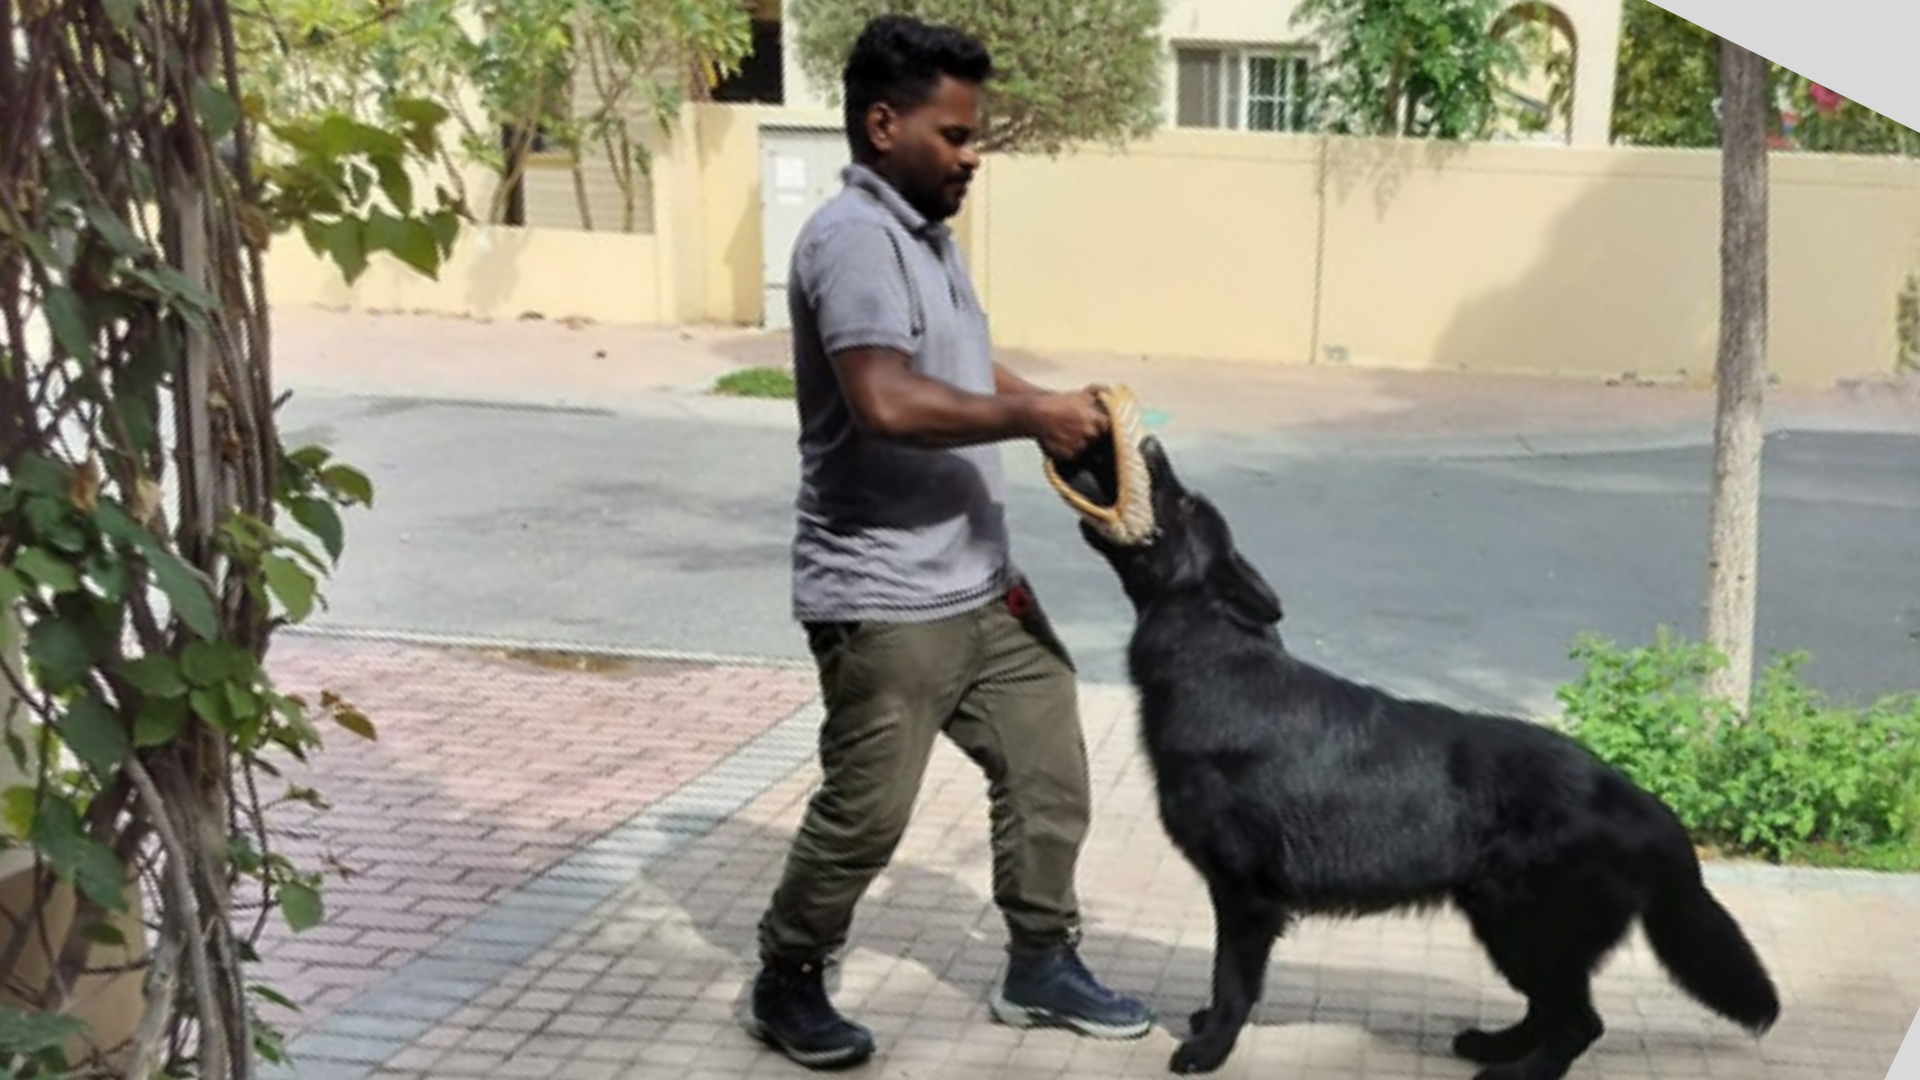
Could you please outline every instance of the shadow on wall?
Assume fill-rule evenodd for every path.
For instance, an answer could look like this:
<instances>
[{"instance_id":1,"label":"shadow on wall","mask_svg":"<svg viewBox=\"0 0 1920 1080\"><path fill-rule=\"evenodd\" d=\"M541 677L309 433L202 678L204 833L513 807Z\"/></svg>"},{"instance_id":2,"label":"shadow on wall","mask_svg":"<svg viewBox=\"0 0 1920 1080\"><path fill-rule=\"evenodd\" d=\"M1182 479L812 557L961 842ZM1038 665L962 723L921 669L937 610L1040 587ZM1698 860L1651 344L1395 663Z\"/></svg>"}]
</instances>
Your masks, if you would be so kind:
<instances>
[{"instance_id":1,"label":"shadow on wall","mask_svg":"<svg viewBox=\"0 0 1920 1080\"><path fill-rule=\"evenodd\" d=\"M1610 378L1711 382L1717 326L1718 284L1718 191L1712 168L1694 169L1691 176L1653 175L1628 163L1595 175L1570 174L1553 178L1579 190L1555 220L1539 223L1539 248L1509 285L1463 298L1435 340L1433 366L1441 370L1514 371ZM1508 232L1523 225L1512 217L1461 223L1464 229ZM1494 242L1517 248L1517 236Z\"/></svg>"},{"instance_id":2,"label":"shadow on wall","mask_svg":"<svg viewBox=\"0 0 1920 1080\"><path fill-rule=\"evenodd\" d=\"M1402 141L1374 139L1333 138L1325 146L1325 197L1345 204L1363 189L1370 195L1377 220L1384 220L1409 178L1417 172L1424 172L1431 179L1436 179L1465 153L1471 144L1439 140Z\"/></svg>"},{"instance_id":3,"label":"shadow on wall","mask_svg":"<svg viewBox=\"0 0 1920 1080\"><path fill-rule=\"evenodd\" d=\"M1539 226L1541 242L1509 285L1461 301L1435 342L1432 365L1443 370L1517 371L1711 385L1717 346L1720 278L1719 165L1717 152L1664 158L1614 151L1605 169L1542 178L1551 190L1516 194L1515 215L1462 224L1462 228L1490 233L1486 250L1513 255L1522 245L1511 229L1534 227L1529 216L1541 206L1559 202L1565 209ZM1887 376L1898 364L1898 296L1920 228L1920 171L1903 177L1895 163L1777 156L1771 170L1768 367L1780 382L1822 388L1845 380Z\"/></svg>"},{"instance_id":4,"label":"shadow on wall","mask_svg":"<svg viewBox=\"0 0 1920 1080\"><path fill-rule=\"evenodd\" d=\"M456 241L455 255L459 255L459 245L471 245L471 271L467 274L466 303L469 310L497 315L520 293L522 264L529 242L528 233L522 229L497 227L462 229Z\"/></svg>"}]
</instances>

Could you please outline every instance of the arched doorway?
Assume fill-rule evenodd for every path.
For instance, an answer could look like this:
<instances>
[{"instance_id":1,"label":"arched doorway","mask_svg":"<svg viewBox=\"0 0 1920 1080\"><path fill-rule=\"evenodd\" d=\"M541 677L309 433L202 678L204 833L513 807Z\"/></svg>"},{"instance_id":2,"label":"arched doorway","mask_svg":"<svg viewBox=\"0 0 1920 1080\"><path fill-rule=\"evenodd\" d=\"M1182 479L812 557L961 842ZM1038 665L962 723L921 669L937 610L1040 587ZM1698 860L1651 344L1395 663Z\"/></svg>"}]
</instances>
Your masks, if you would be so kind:
<instances>
[{"instance_id":1,"label":"arched doorway","mask_svg":"<svg viewBox=\"0 0 1920 1080\"><path fill-rule=\"evenodd\" d=\"M1493 25L1492 35L1517 42L1527 68L1505 86L1505 106L1497 137L1508 139L1550 141L1564 144L1573 141L1580 39L1571 16L1557 5L1540 0L1528 0L1506 10Z\"/></svg>"}]
</instances>

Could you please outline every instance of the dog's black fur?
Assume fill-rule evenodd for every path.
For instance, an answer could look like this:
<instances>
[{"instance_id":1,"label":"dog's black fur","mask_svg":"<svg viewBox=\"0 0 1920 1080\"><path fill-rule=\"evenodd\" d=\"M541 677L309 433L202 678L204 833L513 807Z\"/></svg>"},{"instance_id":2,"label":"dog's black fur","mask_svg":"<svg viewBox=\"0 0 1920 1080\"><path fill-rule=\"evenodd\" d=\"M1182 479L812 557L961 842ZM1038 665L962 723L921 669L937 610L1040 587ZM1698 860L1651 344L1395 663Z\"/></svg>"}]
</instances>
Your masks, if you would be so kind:
<instances>
[{"instance_id":1,"label":"dog's black fur","mask_svg":"<svg viewBox=\"0 0 1920 1080\"><path fill-rule=\"evenodd\" d=\"M1669 808L1571 740L1538 724L1402 699L1289 656L1276 629L1283 609L1271 586L1236 550L1227 521L1207 499L1182 487L1156 438L1140 444L1151 475L1158 536L1143 546L1119 547L1083 525L1085 540L1109 561L1138 614L1128 657L1163 827L1209 888L1216 926L1212 998L1171 1060L1174 1073L1210 1072L1225 1062L1261 993L1273 943L1295 915L1354 915L1451 903L1462 911L1496 968L1528 1000L1524 1019L1502 1031L1465 1030L1453 1042L1456 1053L1484 1067L1478 1080L1558 1080L1604 1031L1590 998L1590 978L1638 916L1661 963L1693 998L1757 1034L1771 1028L1780 1010L1774 986L1736 922L1706 889L1689 835ZM1097 498L1097 473L1082 470L1067 481Z\"/></svg>"}]
</instances>

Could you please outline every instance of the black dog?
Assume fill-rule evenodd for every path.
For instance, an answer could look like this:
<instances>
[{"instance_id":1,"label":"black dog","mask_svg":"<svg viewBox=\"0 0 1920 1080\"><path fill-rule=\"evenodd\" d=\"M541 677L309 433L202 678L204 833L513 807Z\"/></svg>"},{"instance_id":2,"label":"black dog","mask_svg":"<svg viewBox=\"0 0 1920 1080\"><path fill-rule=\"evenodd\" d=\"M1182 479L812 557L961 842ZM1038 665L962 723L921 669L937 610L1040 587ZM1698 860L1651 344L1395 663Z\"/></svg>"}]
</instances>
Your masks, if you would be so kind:
<instances>
[{"instance_id":1,"label":"black dog","mask_svg":"<svg viewBox=\"0 0 1920 1080\"><path fill-rule=\"evenodd\" d=\"M1272 945L1293 916L1315 914L1358 916L1394 909L1456 904L1499 971L1528 1000L1524 1019L1502 1031L1465 1030L1453 1041L1456 1053L1485 1067L1478 1080L1558 1080L1604 1031L1590 997L1590 978L1638 916L1661 963L1693 998L1758 1034L1770 1028L1780 1011L1775 989L1738 925L1706 889L1689 835L1669 808L1571 740L1538 724L1401 699L1290 657L1276 629L1283 610L1272 588L1236 550L1227 522L1209 500L1182 487L1156 438L1140 444L1151 475L1158 536L1144 546L1118 547L1082 524L1085 540L1110 562L1138 615L1128 654L1164 829L1209 888L1216 928L1211 1006L1193 1014L1190 1035L1170 1060L1174 1073L1211 1072L1227 1059L1263 988ZM1100 470L1084 468L1068 480L1096 499Z\"/></svg>"}]
</instances>

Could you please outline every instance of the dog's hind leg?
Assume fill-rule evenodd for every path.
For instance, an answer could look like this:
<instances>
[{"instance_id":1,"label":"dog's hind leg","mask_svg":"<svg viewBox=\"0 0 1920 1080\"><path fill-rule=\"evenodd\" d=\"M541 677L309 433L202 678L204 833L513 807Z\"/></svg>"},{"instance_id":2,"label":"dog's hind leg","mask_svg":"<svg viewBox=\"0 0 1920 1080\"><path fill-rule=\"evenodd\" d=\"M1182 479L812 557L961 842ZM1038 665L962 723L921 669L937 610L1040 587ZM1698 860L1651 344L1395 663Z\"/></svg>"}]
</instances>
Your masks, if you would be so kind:
<instances>
[{"instance_id":1,"label":"dog's hind leg","mask_svg":"<svg viewBox=\"0 0 1920 1080\"><path fill-rule=\"evenodd\" d=\"M1193 1014L1191 1032L1172 1057L1169 1068L1179 1074L1209 1073L1219 1068L1230 1054L1255 1004L1264 992L1265 977L1274 943L1284 928L1287 916L1286 908L1237 883L1210 884L1216 929L1211 1004Z\"/></svg>"},{"instance_id":2,"label":"dog's hind leg","mask_svg":"<svg viewBox=\"0 0 1920 1080\"><path fill-rule=\"evenodd\" d=\"M1527 1026L1531 1020L1530 1032L1534 1041L1532 1049L1516 1060L1491 1065L1477 1073L1475 1080L1559 1080L1567 1074L1573 1064L1604 1031L1604 1024L1591 1004L1590 979L1586 974L1569 971L1530 994L1529 1019L1516 1026Z\"/></svg>"},{"instance_id":3,"label":"dog's hind leg","mask_svg":"<svg viewBox=\"0 0 1920 1080\"><path fill-rule=\"evenodd\" d=\"M1599 962L1623 937L1634 914L1629 900L1598 882L1586 882L1581 889L1545 889L1524 903L1505 908L1464 904L1475 932L1502 975L1528 999L1527 1013L1519 1023L1498 1031L1468 1030L1456 1037L1454 1048L1460 1056L1487 1066L1475 1080L1559 1080L1604 1031L1604 1024L1591 1002L1590 979Z\"/></svg>"}]
</instances>

